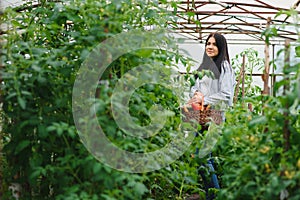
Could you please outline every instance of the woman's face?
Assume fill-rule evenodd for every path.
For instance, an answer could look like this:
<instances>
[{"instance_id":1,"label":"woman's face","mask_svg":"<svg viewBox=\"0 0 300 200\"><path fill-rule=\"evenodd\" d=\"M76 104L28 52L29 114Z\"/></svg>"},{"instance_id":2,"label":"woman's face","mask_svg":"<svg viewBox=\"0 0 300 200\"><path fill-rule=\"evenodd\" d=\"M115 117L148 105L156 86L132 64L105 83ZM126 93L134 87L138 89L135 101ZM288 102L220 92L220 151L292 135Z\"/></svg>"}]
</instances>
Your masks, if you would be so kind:
<instances>
[{"instance_id":1,"label":"woman's face","mask_svg":"<svg viewBox=\"0 0 300 200\"><path fill-rule=\"evenodd\" d=\"M208 56L212 58L216 57L219 53L219 51L217 47L215 38L214 37L210 37L208 41L207 42L205 49L206 52Z\"/></svg>"}]
</instances>

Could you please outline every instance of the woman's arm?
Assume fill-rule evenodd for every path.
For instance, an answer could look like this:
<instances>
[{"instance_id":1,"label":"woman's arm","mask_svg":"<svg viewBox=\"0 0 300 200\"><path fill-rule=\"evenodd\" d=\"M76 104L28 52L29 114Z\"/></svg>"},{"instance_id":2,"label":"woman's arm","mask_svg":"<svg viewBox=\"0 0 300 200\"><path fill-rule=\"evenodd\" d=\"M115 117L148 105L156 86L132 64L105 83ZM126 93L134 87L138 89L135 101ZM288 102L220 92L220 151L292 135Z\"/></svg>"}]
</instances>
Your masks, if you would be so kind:
<instances>
[{"instance_id":1,"label":"woman's arm","mask_svg":"<svg viewBox=\"0 0 300 200\"><path fill-rule=\"evenodd\" d=\"M235 82L235 75L233 70L229 62L226 61L222 63L222 72L220 76L218 84L219 84L219 92L212 94L208 96L205 96L204 100L204 104L217 104L221 101L223 101L230 106L232 106L234 92Z\"/></svg>"}]
</instances>

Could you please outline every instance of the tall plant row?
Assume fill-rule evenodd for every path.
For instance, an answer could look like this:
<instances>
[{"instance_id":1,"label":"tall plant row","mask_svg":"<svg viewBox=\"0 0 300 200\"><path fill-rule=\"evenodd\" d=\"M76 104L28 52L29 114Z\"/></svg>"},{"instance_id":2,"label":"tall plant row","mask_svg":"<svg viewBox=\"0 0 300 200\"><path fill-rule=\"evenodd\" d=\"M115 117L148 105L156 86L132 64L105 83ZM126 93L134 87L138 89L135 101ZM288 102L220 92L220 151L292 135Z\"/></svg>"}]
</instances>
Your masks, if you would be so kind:
<instances>
[{"instance_id":1,"label":"tall plant row","mask_svg":"<svg viewBox=\"0 0 300 200\"><path fill-rule=\"evenodd\" d=\"M72 0L59 2L47 1L39 1L38 7L29 2L15 9L7 8L1 17L5 30L1 37L2 44L1 95L2 100L0 146L0 199L12 199L12 186L22 187L21 199L135 199L184 199L188 194L197 193L204 198L204 185L197 173L197 169L206 158L195 159L190 156L201 143L201 137L196 138L189 150L167 167L157 171L135 174L117 171L98 161L86 149L78 135L72 115L72 90L79 68L94 47L106 39L122 32L145 27L165 27L168 21L176 20L174 15L161 8L176 9L177 4L164 1L126 0L110 1L93 1ZM222 188L217 194L218 199L299 199L300 159L299 147L300 135L300 121L299 112L300 86L299 63L292 64L286 60L284 67L284 78L275 84L274 89L278 96L261 95L258 87L252 87L253 80L250 75L245 79L246 88L245 95L237 94L235 106L226 113L226 122L219 127L222 132L214 151ZM107 136L117 145L129 151L137 152L142 149L155 150L167 144L172 138L171 131L180 127L180 104L173 91L156 84L145 84L133 93L129 103L129 111L139 125L146 125L150 123L149 110L153 104L158 104L176 114L168 119L164 127L152 140L142 139L138 140L126 135L117 125L110 111L110 99L117 82L122 75L136 66L152 61L158 62L163 66L174 65L169 61L178 58L164 51L141 50L124 55L112 63L103 74L103 81L98 85L95 103L99 122ZM261 66L263 62L251 48L232 60L238 77L240 73L240 56L246 55L249 61L246 67L247 73L252 73L253 68ZM245 103L250 103L254 106L252 112L245 108ZM296 45L296 52L299 57L299 46ZM289 133L288 139L283 133ZM277 53L284 55L284 50Z\"/></svg>"},{"instance_id":2,"label":"tall plant row","mask_svg":"<svg viewBox=\"0 0 300 200\"><path fill-rule=\"evenodd\" d=\"M233 109L227 112L226 118L226 122L223 127L221 139L216 147L217 155L220 165L221 180L223 189L219 190L218 199L298 199L300 196L299 190L300 166L299 142L300 136L300 108L299 99L300 95L299 68L299 40L293 45L287 41L285 46L277 53L278 60L272 61L280 64L276 67L282 70L282 79L274 83L273 91L274 95L265 95L262 91L255 89L249 85L245 87L253 93L246 92L243 98L237 103ZM289 12L283 12L296 20L300 17L292 10ZM265 30L263 37L268 38L273 37L270 30ZM252 50L246 50L246 56L253 57ZM251 83L251 78L247 77L244 84ZM259 59L255 59L253 63L260 63ZM250 111L246 104L252 105ZM252 67L248 72L252 73ZM296 29L299 27L295 24Z\"/></svg>"},{"instance_id":3,"label":"tall plant row","mask_svg":"<svg viewBox=\"0 0 300 200\"><path fill-rule=\"evenodd\" d=\"M149 193L150 189L146 186L146 182L149 178L145 175L130 174L111 169L98 161L91 155L80 141L74 123L72 113L72 90L77 71L89 53L97 44L114 35L126 30L152 25L164 26L169 14L162 12L157 2L131 1L132 0L108 2L84 1L76 0L63 2L41 1L37 7L32 2L15 9L8 8L0 18L8 28L2 38L3 43L2 62L4 67L1 73L3 84L1 90L1 95L3 99L2 113L3 113L1 138L4 144L3 151L6 159L1 159L1 177L5 181L1 183L1 199L11 199L11 190L12 184L22 188L21 198L26 199L141 199L144 194ZM98 91L99 101L99 116L107 116L100 120L111 137L117 139L119 133L117 126L109 116L108 112L110 95L114 84L121 75L132 67L137 65L141 60L137 55L129 54L124 56L110 66L106 71L103 78L109 81L109 88L105 85L99 85ZM138 148L138 144L129 145L127 139L120 141L134 149ZM170 104L174 100L170 99L166 104Z\"/></svg>"}]
</instances>

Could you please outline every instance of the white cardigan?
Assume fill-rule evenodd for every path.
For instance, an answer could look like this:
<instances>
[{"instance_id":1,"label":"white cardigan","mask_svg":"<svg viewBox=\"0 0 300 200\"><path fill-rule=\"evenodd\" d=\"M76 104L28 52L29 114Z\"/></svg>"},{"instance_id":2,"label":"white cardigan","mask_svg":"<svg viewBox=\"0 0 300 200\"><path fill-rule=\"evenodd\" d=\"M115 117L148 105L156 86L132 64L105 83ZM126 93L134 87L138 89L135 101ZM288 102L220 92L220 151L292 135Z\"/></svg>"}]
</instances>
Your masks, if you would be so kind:
<instances>
[{"instance_id":1,"label":"white cardigan","mask_svg":"<svg viewBox=\"0 0 300 200\"><path fill-rule=\"evenodd\" d=\"M232 106L234 93L234 89L236 84L234 71L228 61L223 61L221 65L221 73L219 79L212 79L211 77L205 76L201 79L197 78L194 86L191 87L190 93L190 97L192 97L196 91L197 91L201 92L204 96L204 105L211 104L211 105L215 105L219 104L223 102L228 106Z\"/></svg>"}]
</instances>

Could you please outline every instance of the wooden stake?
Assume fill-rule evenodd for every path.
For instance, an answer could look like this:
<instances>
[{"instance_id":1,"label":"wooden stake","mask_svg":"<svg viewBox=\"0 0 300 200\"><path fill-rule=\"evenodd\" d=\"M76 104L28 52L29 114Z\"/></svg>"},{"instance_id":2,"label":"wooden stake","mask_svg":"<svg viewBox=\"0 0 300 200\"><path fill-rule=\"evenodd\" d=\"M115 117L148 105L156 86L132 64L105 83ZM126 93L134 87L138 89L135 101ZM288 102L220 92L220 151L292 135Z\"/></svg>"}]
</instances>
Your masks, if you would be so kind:
<instances>
[{"instance_id":1,"label":"wooden stake","mask_svg":"<svg viewBox=\"0 0 300 200\"><path fill-rule=\"evenodd\" d=\"M237 101L237 97L239 93L239 87L242 77L244 77L245 73L244 71L245 67L245 53L243 56L243 60L242 67L239 74L236 87L235 90L234 103L238 102ZM244 97L244 94L242 94L242 97ZM244 88L244 86L241 87Z\"/></svg>"},{"instance_id":2,"label":"wooden stake","mask_svg":"<svg viewBox=\"0 0 300 200\"><path fill-rule=\"evenodd\" d=\"M243 55L243 59L242 70L242 99L244 99L245 93L245 55Z\"/></svg>"},{"instance_id":3,"label":"wooden stake","mask_svg":"<svg viewBox=\"0 0 300 200\"><path fill-rule=\"evenodd\" d=\"M264 82L264 88L262 94L267 95L269 95L269 88L268 84L269 80L269 73L270 69L269 62L269 45L266 41L264 53L265 53L265 66L264 73L262 78ZM268 29L270 25L271 19L269 16L267 20L267 24L266 28Z\"/></svg>"},{"instance_id":4,"label":"wooden stake","mask_svg":"<svg viewBox=\"0 0 300 200\"><path fill-rule=\"evenodd\" d=\"M284 117L283 135L284 139L284 150L287 151L290 149L290 134L289 125L289 121L288 117L289 117L288 109L289 107L287 102L285 106ZM290 42L291 41L287 40L285 42L285 47L284 71L286 71L285 69L288 68L289 68L290 64ZM289 79L289 75L284 73L284 78L286 81L283 88L283 95L284 97L289 89L289 83L290 85Z\"/></svg>"}]
</instances>

